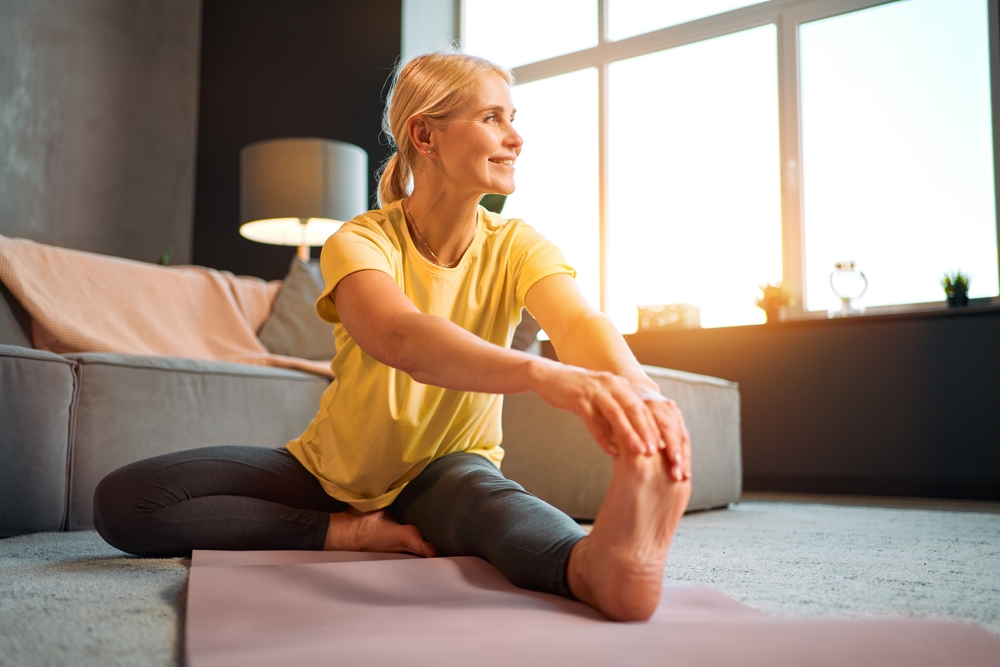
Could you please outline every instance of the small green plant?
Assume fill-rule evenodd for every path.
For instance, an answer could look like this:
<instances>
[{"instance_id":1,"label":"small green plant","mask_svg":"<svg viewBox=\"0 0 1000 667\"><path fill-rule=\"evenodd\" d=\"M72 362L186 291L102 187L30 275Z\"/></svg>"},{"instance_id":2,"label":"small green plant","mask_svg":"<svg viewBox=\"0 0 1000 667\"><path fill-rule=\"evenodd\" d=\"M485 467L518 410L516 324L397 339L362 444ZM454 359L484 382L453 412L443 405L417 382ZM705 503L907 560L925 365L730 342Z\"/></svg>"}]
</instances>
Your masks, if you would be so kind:
<instances>
[{"instance_id":1,"label":"small green plant","mask_svg":"<svg viewBox=\"0 0 1000 667\"><path fill-rule=\"evenodd\" d=\"M780 281L775 284L766 284L759 287L761 294L755 301L756 306L768 312L776 311L784 307L789 307L794 305L795 301L794 297L789 289Z\"/></svg>"},{"instance_id":2,"label":"small green plant","mask_svg":"<svg viewBox=\"0 0 1000 667\"><path fill-rule=\"evenodd\" d=\"M161 256L158 263L163 266L168 266L170 260L172 252L172 247L168 247L164 253Z\"/></svg>"},{"instance_id":3,"label":"small green plant","mask_svg":"<svg viewBox=\"0 0 1000 667\"><path fill-rule=\"evenodd\" d=\"M760 286L761 294L756 300L755 305L765 311L767 323L773 323L783 319L782 315L782 311L795 303L794 297L789 289L780 281L775 284L767 284Z\"/></svg>"},{"instance_id":4,"label":"small green plant","mask_svg":"<svg viewBox=\"0 0 1000 667\"><path fill-rule=\"evenodd\" d=\"M969 287L971 280L970 276L960 271L955 271L951 273L945 273L941 280L941 284L948 298L954 298L968 293Z\"/></svg>"}]
</instances>

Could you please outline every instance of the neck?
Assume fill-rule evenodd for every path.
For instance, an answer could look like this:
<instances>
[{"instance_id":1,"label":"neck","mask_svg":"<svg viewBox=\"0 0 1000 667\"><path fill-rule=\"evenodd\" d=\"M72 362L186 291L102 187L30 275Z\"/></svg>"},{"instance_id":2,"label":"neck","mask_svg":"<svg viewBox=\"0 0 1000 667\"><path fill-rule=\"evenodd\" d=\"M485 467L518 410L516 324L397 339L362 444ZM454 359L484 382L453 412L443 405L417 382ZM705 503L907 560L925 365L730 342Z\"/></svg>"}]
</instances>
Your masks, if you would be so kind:
<instances>
[{"instance_id":1,"label":"neck","mask_svg":"<svg viewBox=\"0 0 1000 667\"><path fill-rule=\"evenodd\" d=\"M475 237L477 208L480 195L461 197L449 196L446 192L422 190L417 186L406 202L411 224L415 225L420 235L440 264L450 265L458 262ZM414 239L416 245L423 255L427 255L419 240ZM435 257L426 257L433 262Z\"/></svg>"}]
</instances>

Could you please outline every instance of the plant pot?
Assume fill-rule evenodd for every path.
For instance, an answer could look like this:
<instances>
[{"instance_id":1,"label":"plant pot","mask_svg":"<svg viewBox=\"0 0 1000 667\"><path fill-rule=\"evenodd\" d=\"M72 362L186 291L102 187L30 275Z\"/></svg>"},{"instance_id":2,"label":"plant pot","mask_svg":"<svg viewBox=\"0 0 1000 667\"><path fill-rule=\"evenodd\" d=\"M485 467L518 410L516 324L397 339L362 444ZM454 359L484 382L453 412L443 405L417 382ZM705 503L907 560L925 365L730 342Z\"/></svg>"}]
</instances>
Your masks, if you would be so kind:
<instances>
[{"instance_id":1,"label":"plant pot","mask_svg":"<svg viewBox=\"0 0 1000 667\"><path fill-rule=\"evenodd\" d=\"M771 324L776 323L782 321L783 317L784 309L783 307L776 307L772 308L765 309L766 319L766 323Z\"/></svg>"},{"instance_id":2,"label":"plant pot","mask_svg":"<svg viewBox=\"0 0 1000 667\"><path fill-rule=\"evenodd\" d=\"M967 306L969 300L967 290L962 289L962 290L956 288L947 294L947 301L948 307L963 307Z\"/></svg>"}]
</instances>

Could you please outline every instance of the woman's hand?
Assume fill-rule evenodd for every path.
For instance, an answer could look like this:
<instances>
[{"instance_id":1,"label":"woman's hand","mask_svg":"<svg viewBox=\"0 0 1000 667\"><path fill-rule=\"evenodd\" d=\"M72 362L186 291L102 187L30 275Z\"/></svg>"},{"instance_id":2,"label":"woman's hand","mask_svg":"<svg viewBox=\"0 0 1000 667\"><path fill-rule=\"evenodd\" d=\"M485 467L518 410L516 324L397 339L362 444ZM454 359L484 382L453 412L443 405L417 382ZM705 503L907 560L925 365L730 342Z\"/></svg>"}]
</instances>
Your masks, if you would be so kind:
<instances>
[{"instance_id":1,"label":"woman's hand","mask_svg":"<svg viewBox=\"0 0 1000 667\"><path fill-rule=\"evenodd\" d=\"M675 401L665 397L656 390L643 387L637 389L637 393L649 409L658 428L662 453L666 457L671 477L676 481L686 481L691 479L691 440L682 414Z\"/></svg>"},{"instance_id":2,"label":"woman's hand","mask_svg":"<svg viewBox=\"0 0 1000 667\"><path fill-rule=\"evenodd\" d=\"M626 378L607 372L592 371L577 367L555 363L543 365L536 390L547 402L555 407L572 411L581 418L596 441L612 457L622 448L634 455L646 455L663 454L667 459L671 475L677 481L690 479L690 439L681 414L675 402L646 387L637 388Z\"/></svg>"}]
</instances>

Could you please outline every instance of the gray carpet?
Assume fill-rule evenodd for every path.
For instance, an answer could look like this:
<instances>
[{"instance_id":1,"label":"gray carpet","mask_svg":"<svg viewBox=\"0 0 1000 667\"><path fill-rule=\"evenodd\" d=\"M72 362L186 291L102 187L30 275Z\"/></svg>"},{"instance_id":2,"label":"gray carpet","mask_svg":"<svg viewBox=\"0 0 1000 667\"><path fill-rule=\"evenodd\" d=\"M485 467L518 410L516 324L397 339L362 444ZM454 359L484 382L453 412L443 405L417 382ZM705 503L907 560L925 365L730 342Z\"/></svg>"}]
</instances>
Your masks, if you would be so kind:
<instances>
[{"instance_id":1,"label":"gray carpet","mask_svg":"<svg viewBox=\"0 0 1000 667\"><path fill-rule=\"evenodd\" d=\"M106 544L94 531L64 533L41 533L0 540L0 666L158 666L181 665L181 636L189 561L178 559L145 559L130 557Z\"/></svg>"},{"instance_id":2,"label":"gray carpet","mask_svg":"<svg viewBox=\"0 0 1000 667\"><path fill-rule=\"evenodd\" d=\"M688 515L683 519L666 571L667 584L703 584L757 608L786 615L879 615L938 616L978 622L1000 635L1000 515L933 511L759 502L745 502L728 510ZM140 559L128 557L105 544L95 532L45 533L0 540L0 665L125 665L162 666L179 664L188 562L180 559Z\"/></svg>"},{"instance_id":3,"label":"gray carpet","mask_svg":"<svg viewBox=\"0 0 1000 667\"><path fill-rule=\"evenodd\" d=\"M1000 635L1000 515L994 514L746 501L728 510L688 514L681 522L666 568L666 583L699 585L717 590L751 606L777 614L862 616L871 615L936 616L977 622Z\"/></svg>"}]
</instances>

